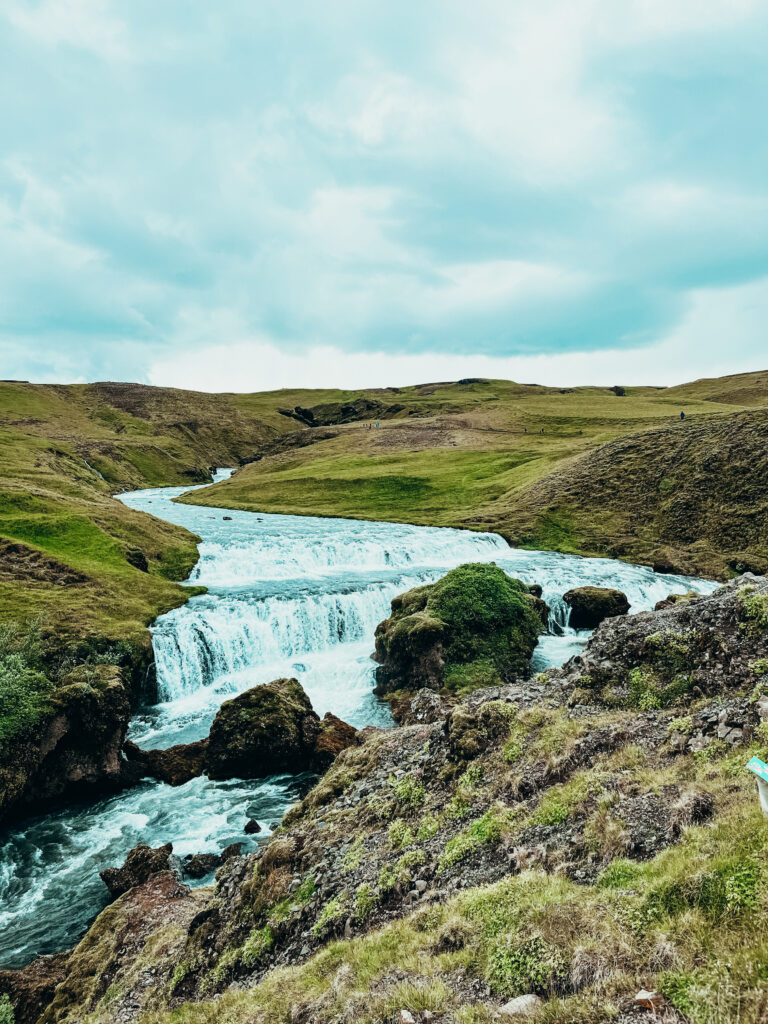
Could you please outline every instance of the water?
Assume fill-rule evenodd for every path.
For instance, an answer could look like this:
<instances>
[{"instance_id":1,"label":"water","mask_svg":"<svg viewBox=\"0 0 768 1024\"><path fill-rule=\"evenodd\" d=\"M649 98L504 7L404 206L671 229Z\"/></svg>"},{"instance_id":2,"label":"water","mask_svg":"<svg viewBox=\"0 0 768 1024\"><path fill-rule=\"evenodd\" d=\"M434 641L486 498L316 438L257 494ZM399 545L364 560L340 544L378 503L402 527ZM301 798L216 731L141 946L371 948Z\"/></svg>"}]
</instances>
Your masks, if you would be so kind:
<instances>
[{"instance_id":1,"label":"water","mask_svg":"<svg viewBox=\"0 0 768 1024\"><path fill-rule=\"evenodd\" d=\"M569 629L562 593L584 583L622 588L635 610L647 609L673 590L713 590L712 583L656 574L649 569L613 561L513 550L497 535L402 525L248 513L174 504L172 499L189 488L165 488L134 492L120 497L130 506L186 527L201 536L200 558L188 582L208 587L208 593L159 618L151 629L159 682L157 704L139 710L131 724L130 737L144 747L163 747L204 737L220 703L235 694L280 676L297 676L320 714L331 711L355 725L390 725L389 707L372 695L374 666L370 659L375 625L388 614L390 598L411 586L438 578L450 567L469 561L494 561L515 577L541 584L552 611L549 634L542 637L533 660L533 671L567 660L589 636ZM260 840L243 835L244 823L253 816L262 824L261 840L307 785L307 779L282 776L265 780L212 782L202 777L175 789L149 779L133 790L88 804L63 808L6 831L0 842L0 966L21 966L37 954L58 951L74 943L107 901L99 870L119 863L140 840L154 846L172 840L176 855L220 850L238 840L247 850Z\"/></svg>"}]
</instances>

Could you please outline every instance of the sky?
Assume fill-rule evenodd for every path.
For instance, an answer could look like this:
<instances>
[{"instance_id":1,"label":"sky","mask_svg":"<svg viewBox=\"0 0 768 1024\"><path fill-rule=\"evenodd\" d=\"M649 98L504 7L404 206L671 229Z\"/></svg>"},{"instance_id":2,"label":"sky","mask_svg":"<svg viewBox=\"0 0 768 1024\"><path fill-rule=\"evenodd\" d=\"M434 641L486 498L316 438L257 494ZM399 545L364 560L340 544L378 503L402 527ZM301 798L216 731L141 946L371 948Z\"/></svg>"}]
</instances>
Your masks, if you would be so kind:
<instances>
[{"instance_id":1,"label":"sky","mask_svg":"<svg viewBox=\"0 0 768 1024\"><path fill-rule=\"evenodd\" d=\"M665 384L768 367L768 60L768 5L758 0L280 0L0 0L0 377L46 381L128 380L211 391L246 391L305 386L374 387L481 376L551 384Z\"/></svg>"}]
</instances>

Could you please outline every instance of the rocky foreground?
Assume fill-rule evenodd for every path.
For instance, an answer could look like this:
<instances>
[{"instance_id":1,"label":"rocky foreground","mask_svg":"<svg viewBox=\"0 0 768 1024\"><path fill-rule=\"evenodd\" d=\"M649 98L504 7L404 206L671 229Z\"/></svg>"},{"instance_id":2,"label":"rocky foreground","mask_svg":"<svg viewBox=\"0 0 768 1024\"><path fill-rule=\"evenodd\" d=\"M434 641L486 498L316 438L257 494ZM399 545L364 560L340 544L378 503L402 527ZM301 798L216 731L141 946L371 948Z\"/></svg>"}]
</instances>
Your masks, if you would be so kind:
<instances>
[{"instance_id":1,"label":"rocky foreground","mask_svg":"<svg viewBox=\"0 0 768 1024\"><path fill-rule=\"evenodd\" d=\"M606 619L580 654L562 668L461 696L443 689L422 689L409 700L403 726L389 731L363 730L256 855L230 857L219 870L215 886L190 891L168 861L109 905L74 951L0 976L20 1023L136 1024L293 1022L451 1022L470 1024L526 1018L540 1024L652 1021L758 1024L768 1012L768 908L765 895L767 829L746 764L752 755L768 756L768 579L745 575L708 597L666 602L657 611Z\"/></svg>"}]
</instances>

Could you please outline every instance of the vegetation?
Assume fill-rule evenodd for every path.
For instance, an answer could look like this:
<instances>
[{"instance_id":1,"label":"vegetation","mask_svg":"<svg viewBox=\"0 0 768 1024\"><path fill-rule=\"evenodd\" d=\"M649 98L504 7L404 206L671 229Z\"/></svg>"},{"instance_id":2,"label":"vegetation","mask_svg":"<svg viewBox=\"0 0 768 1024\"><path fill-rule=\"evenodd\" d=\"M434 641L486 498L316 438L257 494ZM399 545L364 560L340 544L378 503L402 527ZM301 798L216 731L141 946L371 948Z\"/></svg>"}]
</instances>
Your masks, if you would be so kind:
<instances>
[{"instance_id":1,"label":"vegetation","mask_svg":"<svg viewBox=\"0 0 768 1024\"><path fill-rule=\"evenodd\" d=\"M620 557L675 567L681 571L725 578L742 570L768 565L765 494L768 459L763 441L768 400L768 374L754 373L666 388L630 388L620 397L608 388L548 388L487 380L404 388L389 398L400 410L371 430L369 420L315 432L315 443L269 451L229 481L183 499L196 503L264 511L379 519L495 530L520 546Z\"/></svg>"}]
</instances>

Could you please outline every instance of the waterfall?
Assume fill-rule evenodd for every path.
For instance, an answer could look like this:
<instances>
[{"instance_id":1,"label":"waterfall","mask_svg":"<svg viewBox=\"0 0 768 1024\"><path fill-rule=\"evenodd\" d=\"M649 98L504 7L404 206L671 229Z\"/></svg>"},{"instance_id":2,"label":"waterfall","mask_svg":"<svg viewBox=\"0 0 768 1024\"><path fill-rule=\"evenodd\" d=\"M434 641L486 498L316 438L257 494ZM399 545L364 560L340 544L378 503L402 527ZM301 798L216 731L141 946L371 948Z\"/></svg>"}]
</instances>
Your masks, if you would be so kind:
<instances>
[{"instance_id":1,"label":"waterfall","mask_svg":"<svg viewBox=\"0 0 768 1024\"><path fill-rule=\"evenodd\" d=\"M391 598L421 580L400 578L395 581L375 584L347 592L306 593L300 596L258 598L248 595L232 597L208 596L201 597L159 619L153 630L159 696L162 701L176 700L209 686L220 678L260 665L295 659L348 644L365 641L372 651L375 626L388 615Z\"/></svg>"}]
</instances>

